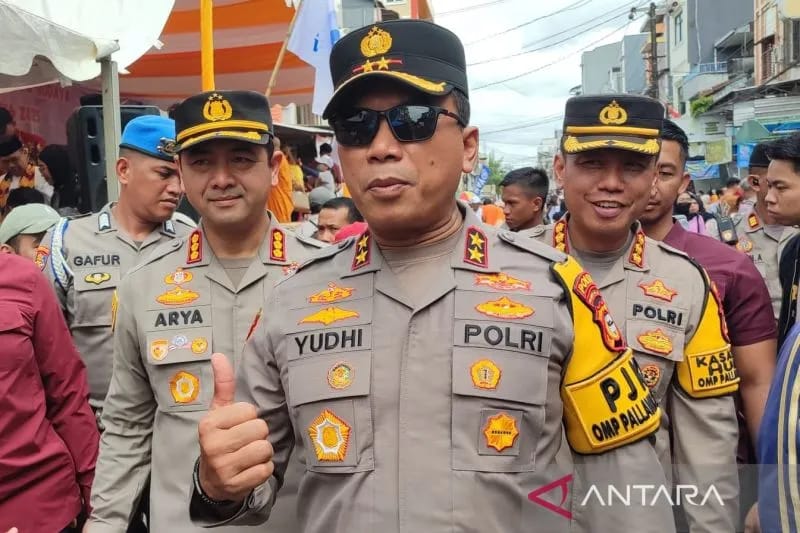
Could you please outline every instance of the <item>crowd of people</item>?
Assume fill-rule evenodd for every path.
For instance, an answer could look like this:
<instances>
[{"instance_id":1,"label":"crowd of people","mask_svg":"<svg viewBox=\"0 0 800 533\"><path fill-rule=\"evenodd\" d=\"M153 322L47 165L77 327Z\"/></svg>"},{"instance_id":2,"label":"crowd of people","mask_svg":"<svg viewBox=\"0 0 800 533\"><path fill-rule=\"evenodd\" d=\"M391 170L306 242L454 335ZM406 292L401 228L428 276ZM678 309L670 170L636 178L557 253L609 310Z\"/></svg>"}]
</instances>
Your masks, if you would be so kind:
<instances>
[{"instance_id":1,"label":"crowd of people","mask_svg":"<svg viewBox=\"0 0 800 533\"><path fill-rule=\"evenodd\" d=\"M503 176L500 202L456 191L478 157L478 129L471 125L464 46L453 33L432 23L400 19L355 30L337 42L330 57L334 94L325 111L339 148L323 144L312 163L275 137L268 99L256 92L219 90L192 95L162 116L135 117L124 128L116 168L120 198L93 213L78 214L73 178L63 151L21 138L9 116L0 144L2 218L0 243L0 532L198 532L209 526L228 532L262 530L279 532L456 531L784 531L796 521L797 402L800 329L796 324L800 274L800 134L755 147L746 179L709 194L690 192L687 137L658 101L634 95L587 95L568 99L553 180L542 169L523 167ZM199 224L175 214L184 197L201 218ZM647 497L611 498L651 486Z\"/></svg>"}]
</instances>

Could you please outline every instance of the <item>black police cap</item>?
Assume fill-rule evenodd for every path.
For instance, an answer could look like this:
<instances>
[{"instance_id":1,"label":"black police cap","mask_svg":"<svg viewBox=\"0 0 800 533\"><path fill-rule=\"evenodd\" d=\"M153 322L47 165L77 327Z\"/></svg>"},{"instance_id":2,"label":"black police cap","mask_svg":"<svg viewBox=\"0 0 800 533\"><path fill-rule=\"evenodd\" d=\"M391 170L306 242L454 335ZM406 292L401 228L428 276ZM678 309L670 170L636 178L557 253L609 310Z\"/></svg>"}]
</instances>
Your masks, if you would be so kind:
<instances>
[{"instance_id":1,"label":"black police cap","mask_svg":"<svg viewBox=\"0 0 800 533\"><path fill-rule=\"evenodd\" d=\"M405 19L378 23L355 30L345 36L334 45L330 58L330 68L335 91L323 114L323 118L330 118L341 104L343 98L359 81L380 76L400 82L413 88L432 95L447 95L455 88L468 95L465 53L460 39L448 29L427 21Z\"/></svg>"},{"instance_id":2,"label":"black police cap","mask_svg":"<svg viewBox=\"0 0 800 533\"><path fill-rule=\"evenodd\" d=\"M648 97L622 94L580 96L571 98L566 102L562 142L562 152L567 153L577 153L589 150L608 148L622 149L652 155L658 154L660 150L660 138L665 112L664 106L658 101Z\"/></svg>"},{"instance_id":3,"label":"black police cap","mask_svg":"<svg viewBox=\"0 0 800 533\"><path fill-rule=\"evenodd\" d=\"M205 92L189 97L174 108L171 114L175 121L176 135L176 144L175 151L178 152L196 144L217 139L234 139L262 145L268 144L273 134L273 124L268 100L263 94L252 91L220 91Z\"/></svg>"}]
</instances>

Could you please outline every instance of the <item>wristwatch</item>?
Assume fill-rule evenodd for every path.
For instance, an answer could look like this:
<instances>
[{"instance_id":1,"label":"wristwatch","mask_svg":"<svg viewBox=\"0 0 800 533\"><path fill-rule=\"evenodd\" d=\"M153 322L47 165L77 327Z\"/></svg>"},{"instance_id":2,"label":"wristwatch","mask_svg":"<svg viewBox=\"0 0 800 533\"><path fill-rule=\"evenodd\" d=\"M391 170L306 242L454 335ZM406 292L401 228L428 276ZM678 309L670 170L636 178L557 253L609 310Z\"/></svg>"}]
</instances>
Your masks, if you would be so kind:
<instances>
[{"instance_id":1,"label":"wristwatch","mask_svg":"<svg viewBox=\"0 0 800 533\"><path fill-rule=\"evenodd\" d=\"M199 471L200 459L198 458L195 463L193 471L193 482L195 491L204 504L217 507L225 506L229 506L235 503L233 500L217 500L210 497L204 492L200 483Z\"/></svg>"}]
</instances>

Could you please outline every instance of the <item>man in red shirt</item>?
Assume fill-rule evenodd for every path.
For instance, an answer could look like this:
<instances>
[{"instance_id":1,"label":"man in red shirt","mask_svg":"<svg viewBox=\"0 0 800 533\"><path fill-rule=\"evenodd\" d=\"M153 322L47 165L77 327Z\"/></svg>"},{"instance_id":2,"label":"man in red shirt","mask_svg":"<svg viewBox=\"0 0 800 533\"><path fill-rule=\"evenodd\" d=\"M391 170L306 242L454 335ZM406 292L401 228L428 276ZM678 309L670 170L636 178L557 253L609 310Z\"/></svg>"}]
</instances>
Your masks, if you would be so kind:
<instances>
[{"instance_id":1,"label":"man in red shirt","mask_svg":"<svg viewBox=\"0 0 800 533\"><path fill-rule=\"evenodd\" d=\"M29 259L9 254L0 254L0 397L0 531L4 532L13 527L24 533L71 531L89 511L89 497L99 445L99 436L94 416L88 404L88 384L84 365L73 344L54 294L46 279Z\"/></svg>"},{"instance_id":2,"label":"man in red shirt","mask_svg":"<svg viewBox=\"0 0 800 533\"><path fill-rule=\"evenodd\" d=\"M684 252L704 267L719 293L731 341L735 364L741 378L740 388L741 406L748 431L744 431L740 413L740 442L738 459L741 464L756 463L753 450L776 366L777 328L767 287L752 260L746 255L710 237L686 231L680 223L675 222L672 216L674 204L679 194L687 189L690 177L685 168L688 151L688 141L684 132L670 120L665 120L662 135L662 144L658 164L658 178L646 210L640 219L646 235ZM742 501L740 508L745 513L754 500ZM747 486L753 487L754 483L741 483L743 497L747 494Z\"/></svg>"}]
</instances>

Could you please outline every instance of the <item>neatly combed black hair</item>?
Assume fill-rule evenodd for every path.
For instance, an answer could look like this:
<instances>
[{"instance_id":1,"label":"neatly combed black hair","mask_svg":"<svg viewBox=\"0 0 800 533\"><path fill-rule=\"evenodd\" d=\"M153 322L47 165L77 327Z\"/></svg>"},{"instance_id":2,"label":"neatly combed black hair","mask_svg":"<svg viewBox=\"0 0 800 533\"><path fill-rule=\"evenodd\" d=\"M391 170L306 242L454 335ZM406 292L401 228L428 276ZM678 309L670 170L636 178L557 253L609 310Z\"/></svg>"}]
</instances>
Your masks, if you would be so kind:
<instances>
[{"instance_id":1,"label":"neatly combed black hair","mask_svg":"<svg viewBox=\"0 0 800 533\"><path fill-rule=\"evenodd\" d=\"M343 208L348 208L348 223L360 222L364 221L363 217L351 199L346 197L336 197L327 201L322 205L321 209L332 209L337 210Z\"/></svg>"},{"instance_id":2,"label":"neatly combed black hair","mask_svg":"<svg viewBox=\"0 0 800 533\"><path fill-rule=\"evenodd\" d=\"M7 202L6 207L8 211L16 207L29 204L47 204L44 194L40 191L36 189L28 187L20 187L15 189L11 190L7 198Z\"/></svg>"},{"instance_id":3,"label":"neatly combed black hair","mask_svg":"<svg viewBox=\"0 0 800 533\"><path fill-rule=\"evenodd\" d=\"M524 167L508 172L500 183L501 187L512 185L517 185L530 190L533 196L537 196L545 200L549 190L549 179L545 170L540 168L528 167Z\"/></svg>"},{"instance_id":4,"label":"neatly combed black hair","mask_svg":"<svg viewBox=\"0 0 800 533\"><path fill-rule=\"evenodd\" d=\"M682 162L685 164L689 156L689 145L688 138L684 130L671 120L664 119L661 135L662 140L677 142L680 147Z\"/></svg>"},{"instance_id":5,"label":"neatly combed black hair","mask_svg":"<svg viewBox=\"0 0 800 533\"><path fill-rule=\"evenodd\" d=\"M800 174L800 133L795 133L785 137L781 138L769 143L766 147L766 151L767 157L771 160L787 161L792 163L794 168L795 173Z\"/></svg>"}]
</instances>

